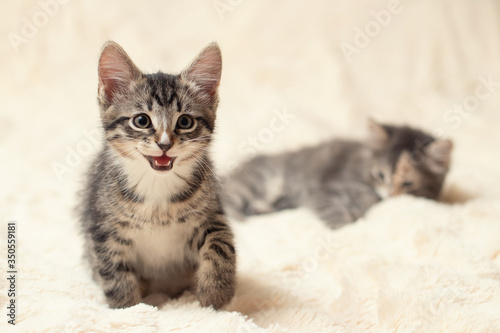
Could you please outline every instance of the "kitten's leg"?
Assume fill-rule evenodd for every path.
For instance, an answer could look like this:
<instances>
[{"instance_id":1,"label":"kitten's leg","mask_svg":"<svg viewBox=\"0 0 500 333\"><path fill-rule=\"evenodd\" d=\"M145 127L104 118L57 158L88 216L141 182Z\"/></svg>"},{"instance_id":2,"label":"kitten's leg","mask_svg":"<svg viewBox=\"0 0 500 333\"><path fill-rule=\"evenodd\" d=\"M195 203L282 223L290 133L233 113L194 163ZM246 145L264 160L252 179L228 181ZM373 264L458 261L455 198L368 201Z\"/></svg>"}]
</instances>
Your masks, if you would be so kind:
<instances>
[{"instance_id":1,"label":"kitten's leg","mask_svg":"<svg viewBox=\"0 0 500 333\"><path fill-rule=\"evenodd\" d=\"M218 214L218 216L203 223L195 232L191 241L191 245L195 251L199 251L200 259L200 264L196 276L196 289L197 297L202 306L213 306L216 310L230 302L235 292L236 257L232 233L229 227L226 223L224 216Z\"/></svg>"},{"instance_id":2,"label":"kitten's leg","mask_svg":"<svg viewBox=\"0 0 500 333\"><path fill-rule=\"evenodd\" d=\"M371 187L365 184L356 182L344 182L335 184L331 186L326 186L312 194L308 199L306 205L310 208L331 228L336 229L346 224L351 223L362 217L367 210L374 204L380 200Z\"/></svg>"},{"instance_id":3,"label":"kitten's leg","mask_svg":"<svg viewBox=\"0 0 500 333\"><path fill-rule=\"evenodd\" d=\"M120 238L118 242L114 237L102 237L104 238L93 237L92 256L91 265L93 269L95 277L103 289L107 302L111 308L123 308L132 306L141 302L141 293L138 279L130 259L126 255L126 248L131 246L131 242ZM98 240L106 240L101 242Z\"/></svg>"},{"instance_id":4,"label":"kitten's leg","mask_svg":"<svg viewBox=\"0 0 500 333\"><path fill-rule=\"evenodd\" d=\"M290 200L285 192L284 175L285 171L280 161L280 157L272 156L258 156L239 167L229 175L222 178L224 208L227 210L228 215L240 220L246 216L270 213L284 209L296 207L296 204Z\"/></svg>"},{"instance_id":5,"label":"kitten's leg","mask_svg":"<svg viewBox=\"0 0 500 333\"><path fill-rule=\"evenodd\" d=\"M355 221L356 219L351 213L345 198L341 194L323 191L325 192L317 193L308 201L307 206L315 212L317 216L325 222L330 228L335 229L339 228L344 225Z\"/></svg>"}]
</instances>

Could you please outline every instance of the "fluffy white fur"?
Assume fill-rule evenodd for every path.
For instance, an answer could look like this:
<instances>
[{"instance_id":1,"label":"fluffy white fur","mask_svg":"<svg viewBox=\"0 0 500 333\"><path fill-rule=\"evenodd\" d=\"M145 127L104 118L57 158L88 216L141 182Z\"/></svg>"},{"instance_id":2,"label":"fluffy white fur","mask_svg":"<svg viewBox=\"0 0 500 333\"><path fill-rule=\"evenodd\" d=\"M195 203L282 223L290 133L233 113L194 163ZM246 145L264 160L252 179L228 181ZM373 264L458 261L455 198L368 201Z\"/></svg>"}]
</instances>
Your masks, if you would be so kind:
<instances>
[{"instance_id":1,"label":"fluffy white fur","mask_svg":"<svg viewBox=\"0 0 500 333\"><path fill-rule=\"evenodd\" d=\"M388 10L389 2L368 0L299 2L279 1L199 1L198 5L182 1L126 2L73 1L60 6L49 22L15 52L8 38L10 32L20 34L23 16L30 20L41 8L36 0L2 3L2 21L0 98L0 203L0 267L6 271L6 222L14 219L18 226L18 315L16 328L6 324L6 275L0 279L0 331L35 332L335 332L500 332L500 130L500 86L493 83L482 89L478 105L455 113L454 106L469 102L485 80L500 82L499 1L399 1L400 12L391 15L390 23L347 61L340 48L341 41L352 44L358 28L363 29L381 10ZM147 71L180 71L205 44L218 40L224 60L214 157L221 175L249 155L240 148L254 146L261 152L274 152L311 144L335 135L363 137L368 116L384 122L411 123L454 140L452 167L441 203L409 197L392 198L374 207L363 220L336 231L329 230L305 208L252 219L234 226L239 260L237 295L225 312L202 308L190 291L158 308L143 304L119 311L107 308L101 290L92 281L83 260L78 223L72 211L85 167L98 145L85 134L98 126L97 57L104 40L113 39L123 46L140 69ZM278 109L296 116L286 121L282 130L268 132Z\"/></svg>"}]
</instances>

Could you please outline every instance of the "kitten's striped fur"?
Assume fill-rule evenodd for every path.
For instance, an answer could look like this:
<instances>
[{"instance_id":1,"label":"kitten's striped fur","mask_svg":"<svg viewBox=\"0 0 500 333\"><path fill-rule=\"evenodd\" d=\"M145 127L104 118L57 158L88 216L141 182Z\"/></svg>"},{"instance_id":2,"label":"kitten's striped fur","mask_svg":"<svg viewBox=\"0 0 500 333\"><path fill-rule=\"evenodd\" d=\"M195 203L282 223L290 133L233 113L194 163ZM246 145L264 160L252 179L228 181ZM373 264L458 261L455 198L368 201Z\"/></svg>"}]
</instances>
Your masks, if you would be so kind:
<instances>
[{"instance_id":1,"label":"kitten's striped fur","mask_svg":"<svg viewBox=\"0 0 500 333\"><path fill-rule=\"evenodd\" d=\"M104 147L90 170L82 203L81 220L85 234L86 252L96 280L101 285L110 307L119 308L131 306L144 300L153 304L162 303L156 295L176 296L187 288L193 288L202 306L222 307L232 299L235 289L236 256L231 229L228 225L219 198L219 187L212 170L212 163L208 152L218 103L217 89L221 72L220 50L216 44L209 45L188 68L176 76L162 73L142 74L120 46L112 41L104 45L99 62L99 102L105 135ZM192 126L188 129L181 126L181 116L190 117ZM148 127L141 128L149 119Z\"/></svg>"},{"instance_id":2,"label":"kitten's striped fur","mask_svg":"<svg viewBox=\"0 0 500 333\"><path fill-rule=\"evenodd\" d=\"M383 125L370 121L370 138L365 142L350 140L334 140L296 151L269 156L260 155L243 164L224 180L225 205L229 213L238 218L247 215L262 214L300 206L309 207L332 228L337 228L358 219L373 205L385 197L404 193L437 200L441 190L449 167L452 141L437 139L422 131L404 126Z\"/></svg>"}]
</instances>

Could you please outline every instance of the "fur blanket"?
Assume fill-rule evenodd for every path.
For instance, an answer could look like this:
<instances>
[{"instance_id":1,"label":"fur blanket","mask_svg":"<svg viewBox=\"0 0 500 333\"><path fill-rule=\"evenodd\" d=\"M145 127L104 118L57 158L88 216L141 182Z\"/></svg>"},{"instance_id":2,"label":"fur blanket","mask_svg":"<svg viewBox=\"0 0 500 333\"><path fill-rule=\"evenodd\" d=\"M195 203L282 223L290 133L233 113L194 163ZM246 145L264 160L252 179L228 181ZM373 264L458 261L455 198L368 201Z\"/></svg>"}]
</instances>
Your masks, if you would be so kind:
<instances>
[{"instance_id":1,"label":"fur blanket","mask_svg":"<svg viewBox=\"0 0 500 333\"><path fill-rule=\"evenodd\" d=\"M500 137L500 5L498 1L370 0L266 1L262 0L158 1L139 2L107 1L27 0L1 3L0 122L0 259L0 301L1 309L0 331L29 332L479 332L500 332ZM100 289L94 284L82 259L82 241L73 208L89 158L99 149L99 116L96 102L98 53L103 42L109 39L119 42L142 70L178 72L209 42L218 40L224 59L214 156L220 175L257 152L276 152L312 144L336 136L363 137L368 116L384 122L412 124L455 141L452 166L440 203L412 197L395 197L374 206L363 219L337 230L328 230L309 210L301 209L248 219L245 223L234 222L239 263L237 295L224 312L201 307L190 291L158 308L142 304L126 309L110 310ZM7 323L10 302L7 257L7 231L9 221L16 222L16 327Z\"/></svg>"}]
</instances>

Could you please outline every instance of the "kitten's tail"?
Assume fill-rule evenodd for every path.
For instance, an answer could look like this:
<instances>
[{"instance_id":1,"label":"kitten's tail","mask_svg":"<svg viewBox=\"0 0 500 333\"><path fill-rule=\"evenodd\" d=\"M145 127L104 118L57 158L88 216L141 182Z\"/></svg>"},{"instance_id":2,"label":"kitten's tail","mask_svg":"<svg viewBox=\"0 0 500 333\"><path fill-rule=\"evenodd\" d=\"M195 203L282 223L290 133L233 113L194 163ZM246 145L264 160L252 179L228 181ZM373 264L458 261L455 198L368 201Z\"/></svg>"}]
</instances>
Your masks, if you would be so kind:
<instances>
[{"instance_id":1,"label":"kitten's tail","mask_svg":"<svg viewBox=\"0 0 500 333\"><path fill-rule=\"evenodd\" d=\"M223 199L226 212L232 217L241 220L246 216L269 213L296 206L285 196L285 169L281 156L270 156L260 155L243 164L226 177L222 177Z\"/></svg>"}]
</instances>

